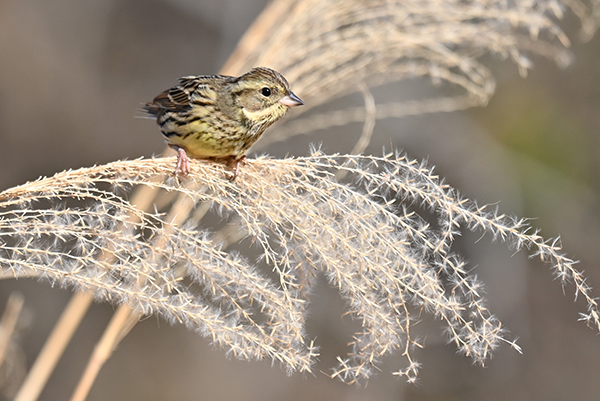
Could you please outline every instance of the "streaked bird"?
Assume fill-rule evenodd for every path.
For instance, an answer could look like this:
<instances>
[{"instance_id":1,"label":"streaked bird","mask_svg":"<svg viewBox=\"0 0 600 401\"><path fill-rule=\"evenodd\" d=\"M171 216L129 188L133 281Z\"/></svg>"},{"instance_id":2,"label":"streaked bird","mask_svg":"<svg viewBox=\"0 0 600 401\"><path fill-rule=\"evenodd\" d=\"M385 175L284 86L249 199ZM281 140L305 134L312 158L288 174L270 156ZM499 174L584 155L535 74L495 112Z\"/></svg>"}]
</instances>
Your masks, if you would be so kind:
<instances>
[{"instance_id":1,"label":"streaked bird","mask_svg":"<svg viewBox=\"0 0 600 401\"><path fill-rule=\"evenodd\" d=\"M176 172L186 176L190 171L188 157L224 161L229 165L235 164L233 179L238 175L239 163L245 158L245 154L260 137L267 128L283 116L289 108L305 104L290 89L290 85L280 73L266 67L258 67L239 77L234 77L222 75L188 76L179 79L179 84L161 93L143 107L144 111L155 118L168 144L178 152Z\"/></svg>"}]
</instances>

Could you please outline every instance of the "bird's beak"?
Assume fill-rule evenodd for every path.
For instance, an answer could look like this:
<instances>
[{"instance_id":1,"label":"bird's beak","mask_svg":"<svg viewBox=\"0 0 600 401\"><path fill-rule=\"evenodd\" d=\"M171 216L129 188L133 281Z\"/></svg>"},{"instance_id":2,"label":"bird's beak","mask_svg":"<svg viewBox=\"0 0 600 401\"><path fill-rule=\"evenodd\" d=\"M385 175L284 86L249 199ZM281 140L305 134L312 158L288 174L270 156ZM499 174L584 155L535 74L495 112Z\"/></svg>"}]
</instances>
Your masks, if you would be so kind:
<instances>
[{"instance_id":1,"label":"bird's beak","mask_svg":"<svg viewBox=\"0 0 600 401\"><path fill-rule=\"evenodd\" d=\"M290 92L290 94L286 96L285 96L279 100L280 103L286 106L291 107L297 106L304 105L304 102L292 92Z\"/></svg>"}]
</instances>

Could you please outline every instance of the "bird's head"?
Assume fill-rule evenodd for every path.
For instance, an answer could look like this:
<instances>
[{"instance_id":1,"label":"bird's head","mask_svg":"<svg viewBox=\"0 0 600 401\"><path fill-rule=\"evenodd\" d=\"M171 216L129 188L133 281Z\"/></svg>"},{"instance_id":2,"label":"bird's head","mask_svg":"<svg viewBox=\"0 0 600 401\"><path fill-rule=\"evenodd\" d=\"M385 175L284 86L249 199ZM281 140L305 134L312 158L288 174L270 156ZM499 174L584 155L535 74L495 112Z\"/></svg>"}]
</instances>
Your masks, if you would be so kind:
<instances>
[{"instance_id":1,"label":"bird's head","mask_svg":"<svg viewBox=\"0 0 600 401\"><path fill-rule=\"evenodd\" d=\"M240 107L244 118L250 126L260 126L265 128L273 123L283 116L289 108L305 104L302 100L295 95L291 90L288 82L281 74L271 69L263 67L257 67L236 79L232 84L232 93L235 99L235 103Z\"/></svg>"}]
</instances>

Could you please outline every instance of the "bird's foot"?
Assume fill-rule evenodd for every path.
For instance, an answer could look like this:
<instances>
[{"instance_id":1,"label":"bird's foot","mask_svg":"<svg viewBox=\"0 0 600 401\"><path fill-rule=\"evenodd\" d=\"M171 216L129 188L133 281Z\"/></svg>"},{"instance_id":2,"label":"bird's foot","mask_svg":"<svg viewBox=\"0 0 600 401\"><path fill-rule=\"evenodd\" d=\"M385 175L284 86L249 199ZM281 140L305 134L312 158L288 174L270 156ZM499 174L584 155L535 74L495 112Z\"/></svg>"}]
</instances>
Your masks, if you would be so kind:
<instances>
[{"instance_id":1,"label":"bird's foot","mask_svg":"<svg viewBox=\"0 0 600 401\"><path fill-rule=\"evenodd\" d=\"M176 168L174 172L175 176L181 175L182 176L187 176L190 172L189 158L186 152L183 148L176 146L172 146L173 149L176 150L178 155Z\"/></svg>"},{"instance_id":2,"label":"bird's foot","mask_svg":"<svg viewBox=\"0 0 600 401\"><path fill-rule=\"evenodd\" d=\"M246 160L246 156L244 154L240 159L236 158L236 156L230 156L227 162L227 167L232 167L235 163L235 167L232 173L232 176L228 178L230 182L233 182L237 177L238 176L240 163L244 162Z\"/></svg>"}]
</instances>

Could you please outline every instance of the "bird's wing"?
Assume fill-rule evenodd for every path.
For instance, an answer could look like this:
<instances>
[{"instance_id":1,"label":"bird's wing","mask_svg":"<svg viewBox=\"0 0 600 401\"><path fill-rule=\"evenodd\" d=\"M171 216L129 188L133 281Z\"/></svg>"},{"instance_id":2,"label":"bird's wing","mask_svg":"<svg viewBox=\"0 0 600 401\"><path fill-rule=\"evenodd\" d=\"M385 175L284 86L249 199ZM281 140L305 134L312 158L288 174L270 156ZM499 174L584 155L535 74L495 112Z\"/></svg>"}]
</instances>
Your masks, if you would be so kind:
<instances>
[{"instance_id":1,"label":"bird's wing","mask_svg":"<svg viewBox=\"0 0 600 401\"><path fill-rule=\"evenodd\" d=\"M217 94L214 88L232 77L220 76L187 76L179 79L179 84L161 93L150 103L146 105L145 110L151 114L157 115L165 111L173 111L178 112L190 110L193 105L205 105L214 104Z\"/></svg>"}]
</instances>

